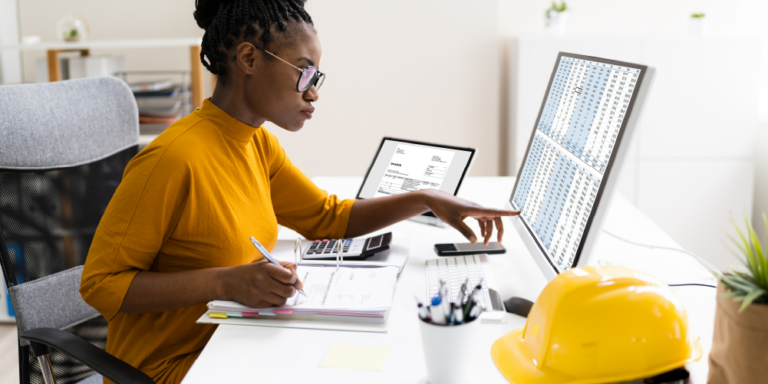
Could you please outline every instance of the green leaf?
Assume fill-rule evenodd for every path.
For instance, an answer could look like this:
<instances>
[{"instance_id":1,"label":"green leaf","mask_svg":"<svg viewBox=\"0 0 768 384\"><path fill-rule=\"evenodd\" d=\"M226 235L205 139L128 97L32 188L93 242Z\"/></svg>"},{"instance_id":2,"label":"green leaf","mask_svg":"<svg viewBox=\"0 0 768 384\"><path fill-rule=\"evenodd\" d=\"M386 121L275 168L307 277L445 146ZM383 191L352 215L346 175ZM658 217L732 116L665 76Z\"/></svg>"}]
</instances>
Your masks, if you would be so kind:
<instances>
[{"instance_id":1,"label":"green leaf","mask_svg":"<svg viewBox=\"0 0 768 384\"><path fill-rule=\"evenodd\" d=\"M754 287L754 283L752 283L747 279L741 276L737 275L724 275L722 279L728 286L734 288L738 290L749 291Z\"/></svg>"},{"instance_id":2,"label":"green leaf","mask_svg":"<svg viewBox=\"0 0 768 384\"><path fill-rule=\"evenodd\" d=\"M737 233L743 244L743 248L742 248L744 252L747 257L747 261L746 265L750 271L754 274L756 272L755 269L756 261L753 253L749 243L740 229L733 218L732 220L733 225L735 228Z\"/></svg>"},{"instance_id":3,"label":"green leaf","mask_svg":"<svg viewBox=\"0 0 768 384\"><path fill-rule=\"evenodd\" d=\"M758 288L753 290L749 292L743 300L742 304L738 312L740 313L750 304L756 299L766 293L766 291L762 289Z\"/></svg>"},{"instance_id":4,"label":"green leaf","mask_svg":"<svg viewBox=\"0 0 768 384\"><path fill-rule=\"evenodd\" d=\"M759 238L756 232L745 215L745 221L747 225L750 242L756 256L757 262L757 272L753 274L753 279L763 287L768 287L768 259L767 261L768 256L764 251Z\"/></svg>"}]
</instances>

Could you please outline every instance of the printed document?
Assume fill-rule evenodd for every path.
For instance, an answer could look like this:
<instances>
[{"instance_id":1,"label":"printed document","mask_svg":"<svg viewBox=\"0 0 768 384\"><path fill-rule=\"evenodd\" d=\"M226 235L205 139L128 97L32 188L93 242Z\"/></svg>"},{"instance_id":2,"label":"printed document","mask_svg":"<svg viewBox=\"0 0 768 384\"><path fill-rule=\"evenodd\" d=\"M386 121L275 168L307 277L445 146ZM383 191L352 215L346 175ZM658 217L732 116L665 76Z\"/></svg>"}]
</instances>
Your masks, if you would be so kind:
<instances>
[{"instance_id":1,"label":"printed document","mask_svg":"<svg viewBox=\"0 0 768 384\"><path fill-rule=\"evenodd\" d=\"M299 266L297 272L303 284L306 297L297 293L287 301L285 307L302 308L323 308L346 309L381 308L387 308L391 306L394 287L397 279L398 268L394 267L370 268L341 268L337 271L335 267L317 267Z\"/></svg>"},{"instance_id":2,"label":"printed document","mask_svg":"<svg viewBox=\"0 0 768 384\"><path fill-rule=\"evenodd\" d=\"M374 197L393 195L417 190L430 189L440 189L454 156L454 151L405 144L399 143L387 167Z\"/></svg>"}]
</instances>

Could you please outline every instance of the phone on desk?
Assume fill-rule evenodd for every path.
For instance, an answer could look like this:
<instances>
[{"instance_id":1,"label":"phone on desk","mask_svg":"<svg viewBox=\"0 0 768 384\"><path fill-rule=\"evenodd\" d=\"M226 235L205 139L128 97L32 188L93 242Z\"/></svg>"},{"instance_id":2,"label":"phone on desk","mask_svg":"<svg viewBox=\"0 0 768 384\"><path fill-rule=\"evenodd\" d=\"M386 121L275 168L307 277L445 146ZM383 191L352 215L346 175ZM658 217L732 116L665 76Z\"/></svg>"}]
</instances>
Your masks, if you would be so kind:
<instances>
[{"instance_id":1,"label":"phone on desk","mask_svg":"<svg viewBox=\"0 0 768 384\"><path fill-rule=\"evenodd\" d=\"M502 254L506 252L506 250L503 245L497 242L491 242L486 246L481 241L475 244L467 243L455 243L435 244L435 252L440 256L454 256L480 254Z\"/></svg>"}]
</instances>

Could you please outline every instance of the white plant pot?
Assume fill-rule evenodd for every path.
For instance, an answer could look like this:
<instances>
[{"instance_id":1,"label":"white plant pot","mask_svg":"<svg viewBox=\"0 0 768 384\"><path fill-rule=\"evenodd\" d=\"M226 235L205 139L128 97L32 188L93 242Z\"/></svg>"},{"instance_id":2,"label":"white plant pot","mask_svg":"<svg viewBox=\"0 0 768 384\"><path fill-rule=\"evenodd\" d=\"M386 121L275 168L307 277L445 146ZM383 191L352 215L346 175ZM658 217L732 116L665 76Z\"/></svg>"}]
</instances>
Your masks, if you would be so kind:
<instances>
[{"instance_id":1,"label":"white plant pot","mask_svg":"<svg viewBox=\"0 0 768 384\"><path fill-rule=\"evenodd\" d=\"M566 36L567 32L569 14L568 10L564 12L551 12L548 14L546 30L548 36L555 37L562 37Z\"/></svg>"},{"instance_id":2,"label":"white plant pot","mask_svg":"<svg viewBox=\"0 0 768 384\"><path fill-rule=\"evenodd\" d=\"M688 36L694 38L699 38L704 37L704 18L689 18L688 27Z\"/></svg>"}]
</instances>

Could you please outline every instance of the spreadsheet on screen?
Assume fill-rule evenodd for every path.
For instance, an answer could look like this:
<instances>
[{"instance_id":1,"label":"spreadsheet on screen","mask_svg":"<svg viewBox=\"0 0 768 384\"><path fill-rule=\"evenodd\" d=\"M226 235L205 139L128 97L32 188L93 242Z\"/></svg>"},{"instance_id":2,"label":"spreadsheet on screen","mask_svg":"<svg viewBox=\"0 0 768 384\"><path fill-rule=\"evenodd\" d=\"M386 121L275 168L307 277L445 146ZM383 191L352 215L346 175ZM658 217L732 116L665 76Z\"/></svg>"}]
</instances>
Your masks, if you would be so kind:
<instances>
[{"instance_id":1,"label":"spreadsheet on screen","mask_svg":"<svg viewBox=\"0 0 768 384\"><path fill-rule=\"evenodd\" d=\"M634 93L641 70L571 57L561 56L545 100L512 200L513 206L521 210L520 218L527 224L553 264L561 272L572 266L602 181Z\"/></svg>"}]
</instances>

